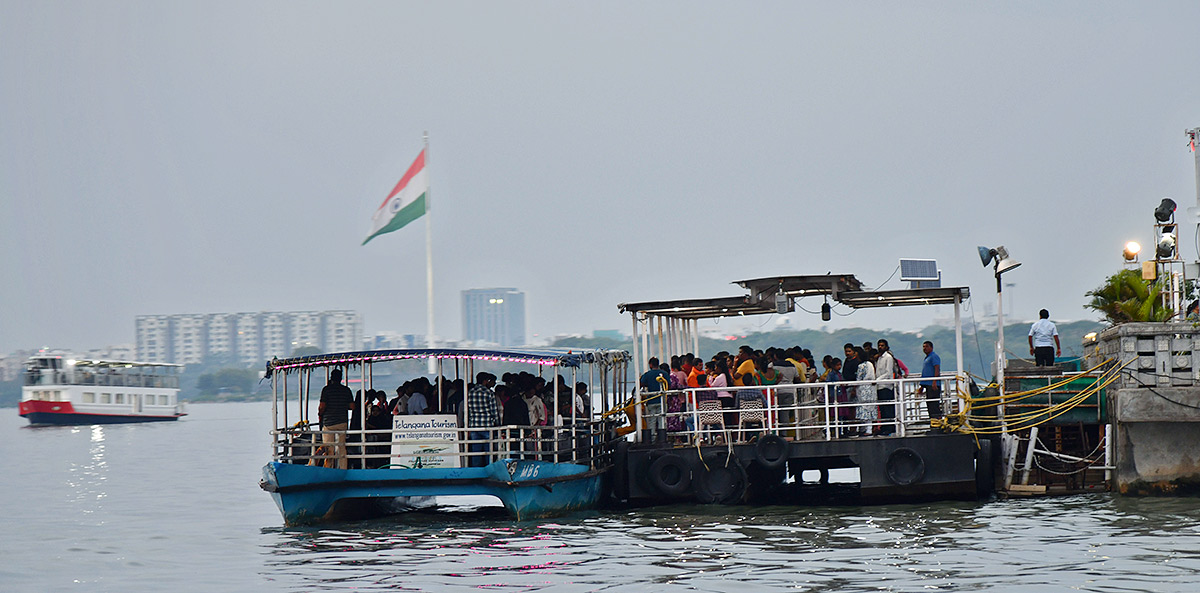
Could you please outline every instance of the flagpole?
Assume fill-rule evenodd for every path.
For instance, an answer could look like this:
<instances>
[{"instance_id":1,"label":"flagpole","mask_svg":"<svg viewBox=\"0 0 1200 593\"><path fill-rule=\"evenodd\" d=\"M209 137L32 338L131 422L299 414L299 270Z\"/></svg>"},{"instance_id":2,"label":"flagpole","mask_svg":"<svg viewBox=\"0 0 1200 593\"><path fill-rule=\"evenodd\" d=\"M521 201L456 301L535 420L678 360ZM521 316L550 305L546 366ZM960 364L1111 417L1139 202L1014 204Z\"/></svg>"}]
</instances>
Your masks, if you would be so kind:
<instances>
[{"instance_id":1,"label":"flagpole","mask_svg":"<svg viewBox=\"0 0 1200 593\"><path fill-rule=\"evenodd\" d=\"M434 327L434 316L433 301L434 297L433 284L432 231L431 216L431 194L432 185L431 181L425 195L426 259L427 303L427 346L431 349L435 348ZM426 131L423 136L427 176L430 169L429 159L428 132ZM435 374L435 359L431 356L428 360L428 369L430 374Z\"/></svg>"}]
</instances>

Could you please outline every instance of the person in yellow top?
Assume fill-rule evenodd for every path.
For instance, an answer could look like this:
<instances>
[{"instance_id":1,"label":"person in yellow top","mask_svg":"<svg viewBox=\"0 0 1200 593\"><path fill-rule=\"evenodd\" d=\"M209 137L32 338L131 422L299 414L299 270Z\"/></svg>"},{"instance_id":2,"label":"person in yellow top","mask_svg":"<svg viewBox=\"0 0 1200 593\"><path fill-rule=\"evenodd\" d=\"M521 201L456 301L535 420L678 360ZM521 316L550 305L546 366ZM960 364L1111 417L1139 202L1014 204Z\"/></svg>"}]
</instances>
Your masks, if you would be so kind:
<instances>
[{"instance_id":1,"label":"person in yellow top","mask_svg":"<svg viewBox=\"0 0 1200 593\"><path fill-rule=\"evenodd\" d=\"M736 369L733 375L734 386L746 386L747 384L742 377L748 374L753 376L756 371L753 355L753 351L748 345L744 345L739 348L739 352L735 359ZM757 381L748 384L755 385Z\"/></svg>"}]
</instances>

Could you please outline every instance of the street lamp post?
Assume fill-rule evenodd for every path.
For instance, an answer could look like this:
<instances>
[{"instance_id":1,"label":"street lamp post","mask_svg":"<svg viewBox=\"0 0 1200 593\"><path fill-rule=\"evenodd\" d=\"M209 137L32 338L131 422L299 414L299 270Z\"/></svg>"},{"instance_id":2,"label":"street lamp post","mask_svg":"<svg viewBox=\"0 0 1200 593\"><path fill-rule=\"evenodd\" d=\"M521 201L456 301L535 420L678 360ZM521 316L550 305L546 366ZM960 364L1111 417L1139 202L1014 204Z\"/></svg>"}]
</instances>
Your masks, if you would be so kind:
<instances>
[{"instance_id":1,"label":"street lamp post","mask_svg":"<svg viewBox=\"0 0 1200 593\"><path fill-rule=\"evenodd\" d=\"M1004 247L990 248L979 246L978 251L982 262L985 267L990 263L993 265L997 291L997 317L998 331L995 360L996 366L996 381L999 393L999 401L997 405L997 420L1004 427L1004 375L1005 363L1003 309L1002 304L1002 274L1021 265L1020 263L1010 258L1008 253Z\"/></svg>"}]
</instances>

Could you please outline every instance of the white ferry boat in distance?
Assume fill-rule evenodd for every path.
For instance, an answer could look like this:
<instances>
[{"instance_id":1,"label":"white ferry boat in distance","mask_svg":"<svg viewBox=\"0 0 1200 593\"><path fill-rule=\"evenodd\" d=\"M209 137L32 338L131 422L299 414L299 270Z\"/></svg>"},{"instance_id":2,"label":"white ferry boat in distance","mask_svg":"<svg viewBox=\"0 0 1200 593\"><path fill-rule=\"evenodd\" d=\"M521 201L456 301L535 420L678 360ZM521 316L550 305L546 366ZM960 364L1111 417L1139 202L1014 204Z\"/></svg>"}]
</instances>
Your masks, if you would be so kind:
<instances>
[{"instance_id":1,"label":"white ferry boat in distance","mask_svg":"<svg viewBox=\"0 0 1200 593\"><path fill-rule=\"evenodd\" d=\"M35 355L24 363L22 397L19 406L20 416L28 418L31 425L77 425L158 421L173 421L186 414L184 407L178 400L179 382L182 365L125 361L91 360L74 360L58 355Z\"/></svg>"}]
</instances>

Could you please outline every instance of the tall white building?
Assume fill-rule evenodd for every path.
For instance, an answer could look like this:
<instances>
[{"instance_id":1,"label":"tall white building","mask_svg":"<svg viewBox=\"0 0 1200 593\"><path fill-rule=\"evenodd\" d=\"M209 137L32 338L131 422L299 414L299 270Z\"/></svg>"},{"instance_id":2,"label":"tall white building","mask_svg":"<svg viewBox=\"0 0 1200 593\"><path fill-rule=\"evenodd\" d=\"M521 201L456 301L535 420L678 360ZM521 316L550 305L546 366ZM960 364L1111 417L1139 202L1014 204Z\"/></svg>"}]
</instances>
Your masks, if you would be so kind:
<instances>
[{"instance_id":1,"label":"tall white building","mask_svg":"<svg viewBox=\"0 0 1200 593\"><path fill-rule=\"evenodd\" d=\"M481 345L496 345L504 347L522 346L526 344L525 331L525 294L513 288L469 289L462 292L462 321L465 341Z\"/></svg>"},{"instance_id":2,"label":"tall white building","mask_svg":"<svg viewBox=\"0 0 1200 593\"><path fill-rule=\"evenodd\" d=\"M149 315L136 317L137 359L141 361L186 364L198 364L214 359L256 367L273 357L286 358L300 347L314 347L323 352L350 351L360 349L362 342L362 321L357 311L324 311Z\"/></svg>"},{"instance_id":3,"label":"tall white building","mask_svg":"<svg viewBox=\"0 0 1200 593\"><path fill-rule=\"evenodd\" d=\"M137 360L147 362L167 362L171 357L170 330L170 315L148 315L136 317L136 326Z\"/></svg>"}]
</instances>

